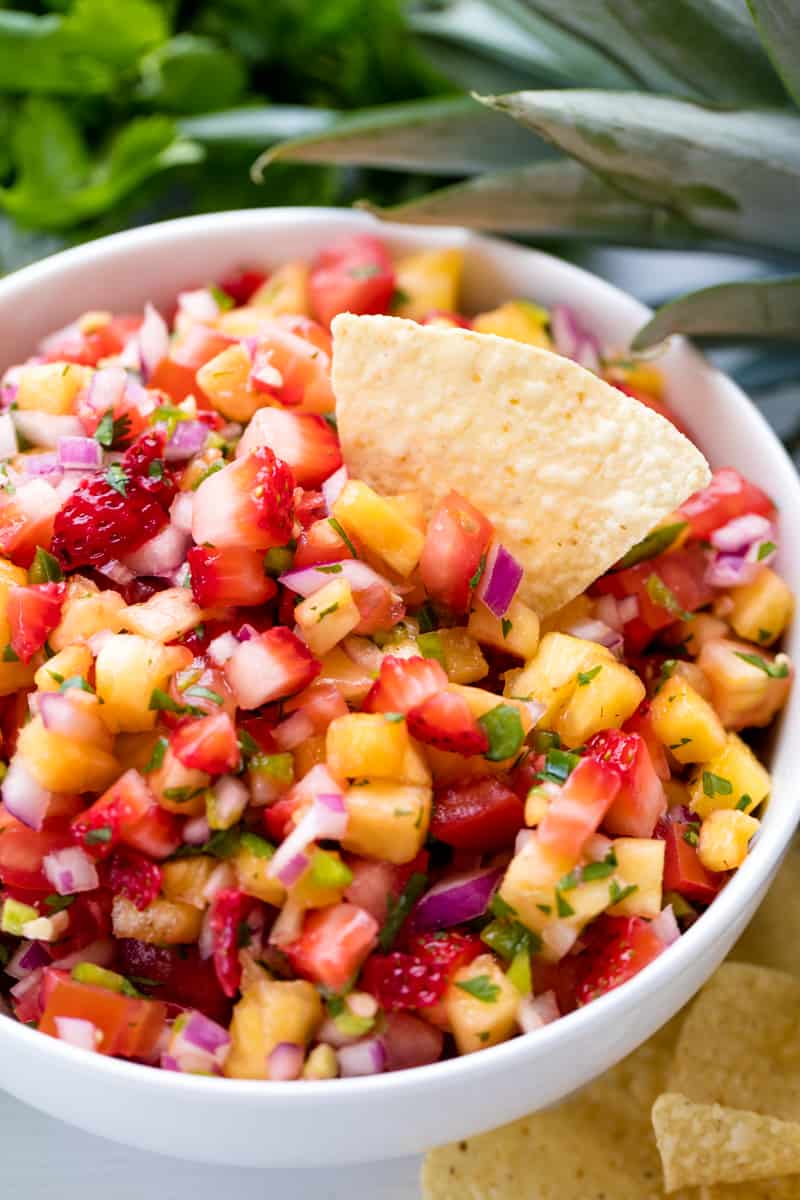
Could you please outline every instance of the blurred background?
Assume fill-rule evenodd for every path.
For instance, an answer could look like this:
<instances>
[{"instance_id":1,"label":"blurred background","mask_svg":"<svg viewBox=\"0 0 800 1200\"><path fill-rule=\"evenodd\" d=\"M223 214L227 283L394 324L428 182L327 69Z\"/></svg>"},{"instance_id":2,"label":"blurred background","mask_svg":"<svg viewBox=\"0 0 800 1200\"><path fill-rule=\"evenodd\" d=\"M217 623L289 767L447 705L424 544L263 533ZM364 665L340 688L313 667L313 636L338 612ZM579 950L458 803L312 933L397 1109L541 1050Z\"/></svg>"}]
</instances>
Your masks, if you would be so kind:
<instances>
[{"instance_id":1,"label":"blurred background","mask_svg":"<svg viewBox=\"0 0 800 1200\"><path fill-rule=\"evenodd\" d=\"M667 311L665 327L726 334L708 343L713 356L749 390L800 462L800 285L794 275L800 250L800 113L800 21L791 0L496 0L0 0L0 271L6 272L70 244L146 222L192 213L253 206L366 202L398 219L471 224L540 245L602 274L656 307L682 293L737 281L736 285Z\"/></svg>"}]
</instances>

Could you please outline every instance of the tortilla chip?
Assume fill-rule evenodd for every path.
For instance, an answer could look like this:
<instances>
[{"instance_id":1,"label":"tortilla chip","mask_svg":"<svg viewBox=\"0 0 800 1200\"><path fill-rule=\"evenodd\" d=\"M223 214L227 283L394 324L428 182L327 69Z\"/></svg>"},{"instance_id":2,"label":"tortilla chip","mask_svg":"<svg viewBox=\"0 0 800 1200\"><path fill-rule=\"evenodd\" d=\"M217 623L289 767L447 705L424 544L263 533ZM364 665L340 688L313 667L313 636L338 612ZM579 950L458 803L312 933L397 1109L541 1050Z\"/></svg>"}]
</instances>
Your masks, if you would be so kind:
<instances>
[{"instance_id":1,"label":"tortilla chip","mask_svg":"<svg viewBox=\"0 0 800 1200\"><path fill-rule=\"evenodd\" d=\"M731 952L730 959L770 967L800 978L800 956L797 951L800 944L800 849L795 846L790 849L768 893L750 924ZM796 1195L800 1198L800 1187Z\"/></svg>"},{"instance_id":2,"label":"tortilla chip","mask_svg":"<svg viewBox=\"0 0 800 1200\"><path fill-rule=\"evenodd\" d=\"M666 1093L657 1098L651 1116L662 1161L666 1191L672 1192L679 1188L756 1180L800 1172L800 1125L755 1113L714 1105L696 1104L679 1094Z\"/></svg>"},{"instance_id":3,"label":"tortilla chip","mask_svg":"<svg viewBox=\"0 0 800 1200\"><path fill-rule=\"evenodd\" d=\"M725 963L706 985L685 1018L668 1078L668 1089L699 1103L716 1103L800 1123L800 981L783 973L742 963Z\"/></svg>"},{"instance_id":4,"label":"tortilla chip","mask_svg":"<svg viewBox=\"0 0 800 1200\"><path fill-rule=\"evenodd\" d=\"M791 1175L780 1178L729 1184L720 1184L702 1188L696 1193L696 1200L797 1200L800 1195L800 1175Z\"/></svg>"},{"instance_id":5,"label":"tortilla chip","mask_svg":"<svg viewBox=\"0 0 800 1200\"><path fill-rule=\"evenodd\" d=\"M541 615L551 613L582 592L679 504L711 478L704 457L670 422L577 364L551 352L505 338L459 329L420 325L393 317L340 314L334 320L333 382L343 455L351 474L387 494L419 492L428 512L454 487L492 521L499 539L526 569L519 595Z\"/></svg>"}]
</instances>

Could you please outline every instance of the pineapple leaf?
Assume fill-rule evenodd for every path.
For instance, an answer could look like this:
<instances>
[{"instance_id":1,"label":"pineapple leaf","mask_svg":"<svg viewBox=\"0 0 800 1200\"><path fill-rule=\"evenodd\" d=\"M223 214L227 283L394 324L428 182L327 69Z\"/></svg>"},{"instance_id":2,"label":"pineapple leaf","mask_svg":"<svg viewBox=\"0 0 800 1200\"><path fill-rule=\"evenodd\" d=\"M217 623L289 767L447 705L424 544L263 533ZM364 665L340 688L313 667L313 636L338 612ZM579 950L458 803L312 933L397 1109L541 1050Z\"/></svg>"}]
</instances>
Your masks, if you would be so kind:
<instances>
[{"instance_id":1,"label":"pineapple leaf","mask_svg":"<svg viewBox=\"0 0 800 1200\"><path fill-rule=\"evenodd\" d=\"M776 111L724 111L673 98L638 93L573 90L526 92L483 98L483 102L515 118L639 202L664 207L681 219L724 240L789 250L800 249L800 206L796 203L800 181L800 115Z\"/></svg>"},{"instance_id":2,"label":"pineapple leaf","mask_svg":"<svg viewBox=\"0 0 800 1200\"><path fill-rule=\"evenodd\" d=\"M276 104L267 106L233 108L215 112L205 113L183 119L178 122L180 132L185 136L207 145L219 144L223 146L236 142L262 147L266 144L286 139L318 134L335 123L339 114L328 109Z\"/></svg>"},{"instance_id":3,"label":"pineapple leaf","mask_svg":"<svg viewBox=\"0 0 800 1200\"><path fill-rule=\"evenodd\" d=\"M657 344L672 334L762 337L796 340L800 329L800 275L718 285L687 294L661 307L654 316L636 335L632 342L632 350L642 350Z\"/></svg>"},{"instance_id":4,"label":"pineapple leaf","mask_svg":"<svg viewBox=\"0 0 800 1200\"><path fill-rule=\"evenodd\" d=\"M254 178L261 179L265 167L277 160L290 160L309 163L353 164L399 170L415 170L441 175L462 175L554 156L549 146L526 130L514 126L497 113L484 111L471 97L460 96L381 106L344 116L328 131L284 142L263 154L253 167Z\"/></svg>"},{"instance_id":5,"label":"pineapple leaf","mask_svg":"<svg viewBox=\"0 0 800 1200\"><path fill-rule=\"evenodd\" d=\"M631 200L574 161L565 160L533 165L481 176L440 189L402 204L382 209L366 204L359 205L393 221L468 226L479 229L561 237L567 236L601 237L607 240L673 246L694 244L700 236L687 225L664 210L643 205Z\"/></svg>"},{"instance_id":6,"label":"pineapple leaf","mask_svg":"<svg viewBox=\"0 0 800 1200\"><path fill-rule=\"evenodd\" d=\"M800 28L796 0L748 0L748 4L762 41L787 91L799 107L800 105Z\"/></svg>"}]
</instances>

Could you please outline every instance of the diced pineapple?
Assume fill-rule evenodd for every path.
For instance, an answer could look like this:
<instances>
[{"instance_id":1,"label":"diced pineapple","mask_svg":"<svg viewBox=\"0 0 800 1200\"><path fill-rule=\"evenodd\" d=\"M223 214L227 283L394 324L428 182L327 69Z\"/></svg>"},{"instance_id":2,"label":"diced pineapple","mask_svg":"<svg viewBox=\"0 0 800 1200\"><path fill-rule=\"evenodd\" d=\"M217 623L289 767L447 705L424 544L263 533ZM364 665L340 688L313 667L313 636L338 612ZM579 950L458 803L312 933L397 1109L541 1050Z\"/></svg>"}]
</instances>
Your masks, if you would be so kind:
<instances>
[{"instance_id":1,"label":"diced pineapple","mask_svg":"<svg viewBox=\"0 0 800 1200\"><path fill-rule=\"evenodd\" d=\"M299 260L285 263L269 276L250 298L248 304L258 308L260 315L271 317L282 315L311 315L308 284L309 276L309 266L305 261ZM217 320L218 327L225 328L224 315Z\"/></svg>"},{"instance_id":2,"label":"diced pineapple","mask_svg":"<svg viewBox=\"0 0 800 1200\"><path fill-rule=\"evenodd\" d=\"M716 713L710 704L691 687L682 677L674 675L663 682L652 702L651 716L654 733L680 763L703 762L708 761L721 751L725 743L725 732Z\"/></svg>"},{"instance_id":3,"label":"diced pineapple","mask_svg":"<svg viewBox=\"0 0 800 1200\"><path fill-rule=\"evenodd\" d=\"M412 861L422 848L427 834L432 804L432 793L430 787L410 786L385 782L370 782L352 785L344 795L348 818L346 834L340 841L344 849L365 857L402 864Z\"/></svg>"},{"instance_id":4,"label":"diced pineapple","mask_svg":"<svg viewBox=\"0 0 800 1200\"><path fill-rule=\"evenodd\" d=\"M761 826L759 820L748 815L745 812L727 809L718 809L709 814L704 820L701 827L698 846L698 857L705 868L710 871L719 872L737 869L744 861L747 855L750 840Z\"/></svg>"},{"instance_id":5,"label":"diced pineapple","mask_svg":"<svg viewBox=\"0 0 800 1200\"><path fill-rule=\"evenodd\" d=\"M36 660L27 664L20 662L0 662L0 697L14 695L22 689L30 687L34 680L36 669Z\"/></svg>"},{"instance_id":6,"label":"diced pineapple","mask_svg":"<svg viewBox=\"0 0 800 1200\"><path fill-rule=\"evenodd\" d=\"M459 684L467 684L479 681L488 674L489 668L477 642L467 629L460 627L439 629L437 634L441 648L445 669L451 682Z\"/></svg>"},{"instance_id":7,"label":"diced pineapple","mask_svg":"<svg viewBox=\"0 0 800 1200\"><path fill-rule=\"evenodd\" d=\"M525 800L524 818L526 826L533 828L537 827L543 819L554 797L559 791L558 786L545 782L531 788Z\"/></svg>"},{"instance_id":8,"label":"diced pineapple","mask_svg":"<svg viewBox=\"0 0 800 1200\"><path fill-rule=\"evenodd\" d=\"M335 683L346 700L360 703L369 691L375 679L375 675L349 657L338 645L322 657L320 679Z\"/></svg>"},{"instance_id":9,"label":"diced pineapple","mask_svg":"<svg viewBox=\"0 0 800 1200\"><path fill-rule=\"evenodd\" d=\"M403 577L409 576L419 562L424 544L424 534L408 520L393 501L380 496L364 483L357 480L349 480L334 504L333 515L350 535L355 537Z\"/></svg>"},{"instance_id":10,"label":"diced pineapple","mask_svg":"<svg viewBox=\"0 0 800 1200\"><path fill-rule=\"evenodd\" d=\"M120 774L119 764L111 752L109 747L76 741L67 735L46 729L40 717L36 716L20 729L17 751L29 771L43 788L57 792L80 793L90 791L103 792Z\"/></svg>"},{"instance_id":11,"label":"diced pineapple","mask_svg":"<svg viewBox=\"0 0 800 1200\"><path fill-rule=\"evenodd\" d=\"M263 847L251 839L244 838L231 862L237 875L238 884L242 891L276 907L282 906L286 897L285 887L278 880L267 873L271 857L266 842Z\"/></svg>"},{"instance_id":12,"label":"diced pineapple","mask_svg":"<svg viewBox=\"0 0 800 1200\"><path fill-rule=\"evenodd\" d=\"M389 497L400 513L408 522L416 527L424 534L426 527L425 509L421 495L417 492L399 494Z\"/></svg>"},{"instance_id":13,"label":"diced pineapple","mask_svg":"<svg viewBox=\"0 0 800 1200\"><path fill-rule=\"evenodd\" d=\"M469 618L467 630L478 642L489 645L529 661L535 655L539 642L540 625L538 616L531 608L518 598L514 598L504 618L498 618L484 605L480 601L476 601Z\"/></svg>"},{"instance_id":14,"label":"diced pineapple","mask_svg":"<svg viewBox=\"0 0 800 1200\"><path fill-rule=\"evenodd\" d=\"M191 905L203 911L209 904L203 893L211 876L219 864L217 860L209 855L199 855L194 857L174 860L163 864L162 869L163 874L162 893L167 900Z\"/></svg>"},{"instance_id":15,"label":"diced pineapple","mask_svg":"<svg viewBox=\"0 0 800 1200\"><path fill-rule=\"evenodd\" d=\"M785 702L791 685L792 672L788 659L784 658L776 664L775 655L746 643L727 639L718 639L705 643L697 662L708 678L712 691L712 700L721 722L726 728L737 729L768 724Z\"/></svg>"},{"instance_id":16,"label":"diced pineapple","mask_svg":"<svg viewBox=\"0 0 800 1200\"><path fill-rule=\"evenodd\" d=\"M771 782L769 773L756 757L748 745L732 731L727 736L724 746L720 752L697 769L690 782L690 801L692 810L702 817L708 816L711 812L722 809L732 809L750 813L764 801L770 792Z\"/></svg>"},{"instance_id":17,"label":"diced pineapple","mask_svg":"<svg viewBox=\"0 0 800 1200\"><path fill-rule=\"evenodd\" d=\"M147 773L153 756L153 752L160 735L155 731L147 731L142 733L120 734L116 737L114 745L115 754L123 772L133 768L143 774Z\"/></svg>"},{"instance_id":18,"label":"diced pineapple","mask_svg":"<svg viewBox=\"0 0 800 1200\"><path fill-rule=\"evenodd\" d=\"M245 422L250 420L256 411L265 404L265 396L249 386L249 381L252 362L246 347L240 343L235 343L222 351L198 369L196 375L197 383L214 408L228 420Z\"/></svg>"},{"instance_id":19,"label":"diced pineapple","mask_svg":"<svg viewBox=\"0 0 800 1200\"><path fill-rule=\"evenodd\" d=\"M157 945L171 945L195 943L199 938L203 916L199 908L185 902L168 900L159 897L143 910L139 910L133 902L120 894L114 897L112 909L112 924L114 936L118 938L131 938Z\"/></svg>"},{"instance_id":20,"label":"diced pineapple","mask_svg":"<svg viewBox=\"0 0 800 1200\"><path fill-rule=\"evenodd\" d=\"M34 681L38 690L43 692L58 691L64 680L79 676L87 679L93 661L91 652L86 644L75 644L66 647L46 661L36 672Z\"/></svg>"},{"instance_id":21,"label":"diced pineapple","mask_svg":"<svg viewBox=\"0 0 800 1200\"><path fill-rule=\"evenodd\" d=\"M309 737L293 750L295 769L295 776L300 779L309 772L313 766L326 762L326 738L324 734Z\"/></svg>"},{"instance_id":22,"label":"diced pineapple","mask_svg":"<svg viewBox=\"0 0 800 1200\"><path fill-rule=\"evenodd\" d=\"M315 987L307 981L273 981L267 979L250 984L235 1007L230 1027L231 1045L224 1067L224 1073L228 1078L269 1079L269 1059L272 1052L281 1042L306 1046L322 1022L323 1014L321 999Z\"/></svg>"},{"instance_id":23,"label":"diced pineapple","mask_svg":"<svg viewBox=\"0 0 800 1200\"><path fill-rule=\"evenodd\" d=\"M459 1053L467 1054L507 1040L514 1034L521 995L503 972L495 958L489 954L477 956L470 964L457 969L444 995L445 1010Z\"/></svg>"},{"instance_id":24,"label":"diced pineapple","mask_svg":"<svg viewBox=\"0 0 800 1200\"><path fill-rule=\"evenodd\" d=\"M710 702L712 701L712 689L709 681L700 667L696 663L683 660L678 660L672 670L672 674L684 680L704 699Z\"/></svg>"},{"instance_id":25,"label":"diced pineapple","mask_svg":"<svg viewBox=\"0 0 800 1200\"><path fill-rule=\"evenodd\" d=\"M706 612L700 612L692 615L688 620L679 622L676 626L664 632L665 638L673 645L683 645L687 653L693 657L697 657L707 641L725 637L729 631L728 626L723 620Z\"/></svg>"},{"instance_id":26,"label":"diced pineapple","mask_svg":"<svg viewBox=\"0 0 800 1200\"><path fill-rule=\"evenodd\" d=\"M103 631L118 633L122 626L122 613L126 606L123 597L111 588L101 592L93 582L78 575L70 578L67 583L64 603L62 607L60 622L47 638L53 650L60 651L71 645L86 641L96 633Z\"/></svg>"},{"instance_id":27,"label":"diced pineapple","mask_svg":"<svg viewBox=\"0 0 800 1200\"><path fill-rule=\"evenodd\" d=\"M457 311L464 257L462 249L450 249L423 251L400 259L395 264L396 287L400 297L392 310L396 316L419 321L433 311Z\"/></svg>"},{"instance_id":28,"label":"diced pineapple","mask_svg":"<svg viewBox=\"0 0 800 1200\"><path fill-rule=\"evenodd\" d=\"M571 695L557 716L553 726L566 746L581 745L591 736L601 730L620 727L636 710L647 693L644 685L636 673L618 661L611 658L578 673Z\"/></svg>"},{"instance_id":29,"label":"diced pineapple","mask_svg":"<svg viewBox=\"0 0 800 1200\"><path fill-rule=\"evenodd\" d=\"M590 671L594 666L616 662L611 652L602 646L564 633L550 632L543 637L534 658L511 680L511 686L506 688L507 693L516 698L537 701L546 707L538 723L544 728L552 729L558 713L567 702L577 686L579 672Z\"/></svg>"},{"instance_id":30,"label":"diced pineapple","mask_svg":"<svg viewBox=\"0 0 800 1200\"><path fill-rule=\"evenodd\" d=\"M794 603L792 591L781 577L769 567L764 567L751 583L731 589L729 595L733 605L727 613L730 624L740 637L762 645L770 645L782 634L791 619Z\"/></svg>"},{"instance_id":31,"label":"diced pineapple","mask_svg":"<svg viewBox=\"0 0 800 1200\"><path fill-rule=\"evenodd\" d=\"M515 910L521 922L534 931L539 931L556 916L554 908L554 889L559 880L575 866L573 861L542 846L535 838L531 838L523 846L509 864L500 888L500 897Z\"/></svg>"},{"instance_id":32,"label":"diced pineapple","mask_svg":"<svg viewBox=\"0 0 800 1200\"><path fill-rule=\"evenodd\" d=\"M190 665L193 656L188 648L172 646L166 647L151 639L131 634L115 634L104 643L96 659L95 668L96 690L103 703L102 714L105 723L112 732L140 732L154 728L158 711L149 707L154 690L163 690L174 673Z\"/></svg>"},{"instance_id":33,"label":"diced pineapple","mask_svg":"<svg viewBox=\"0 0 800 1200\"><path fill-rule=\"evenodd\" d=\"M311 864L290 890L291 901L306 909L326 907L339 902L343 899L345 891L352 879L352 873L347 869L337 851L317 851L312 853ZM322 855L326 870L338 873L340 879L327 882L315 864L315 855Z\"/></svg>"},{"instance_id":34,"label":"diced pineapple","mask_svg":"<svg viewBox=\"0 0 800 1200\"><path fill-rule=\"evenodd\" d=\"M328 728L326 739L326 758L329 769L338 780L363 779L389 780L415 786L428 786L431 781L430 771L420 750L409 734L405 720L388 720L385 714L351 713L334 719Z\"/></svg>"},{"instance_id":35,"label":"diced pineapple","mask_svg":"<svg viewBox=\"0 0 800 1200\"><path fill-rule=\"evenodd\" d=\"M91 368L66 362L52 362L26 366L21 369L15 403L20 410L34 410L55 415L65 415L72 414L78 394L88 383L93 373Z\"/></svg>"},{"instance_id":36,"label":"diced pineapple","mask_svg":"<svg viewBox=\"0 0 800 1200\"><path fill-rule=\"evenodd\" d=\"M160 806L166 810L186 817L203 815L206 811L206 789L210 787L211 779L207 773L184 765L167 746L160 766L148 774L148 783Z\"/></svg>"},{"instance_id":37,"label":"diced pineapple","mask_svg":"<svg viewBox=\"0 0 800 1200\"><path fill-rule=\"evenodd\" d=\"M294 617L310 650L315 656L320 657L328 652L354 630L361 620L361 615L353 598L349 580L342 578L332 580L316 592L301 602L294 610Z\"/></svg>"},{"instance_id":38,"label":"diced pineapple","mask_svg":"<svg viewBox=\"0 0 800 1200\"><path fill-rule=\"evenodd\" d=\"M326 1043L320 1043L311 1050L304 1066L302 1074L302 1079L313 1080L319 1080L336 1078L338 1074L338 1062L335 1051L332 1046Z\"/></svg>"},{"instance_id":39,"label":"diced pineapple","mask_svg":"<svg viewBox=\"0 0 800 1200\"><path fill-rule=\"evenodd\" d=\"M124 608L120 613L122 629L162 643L173 642L202 622L203 612L193 599L191 592L185 588L169 588L156 593L145 602Z\"/></svg>"},{"instance_id":40,"label":"diced pineapple","mask_svg":"<svg viewBox=\"0 0 800 1200\"><path fill-rule=\"evenodd\" d=\"M662 371L652 363L642 360L628 367L614 367L609 372L609 377L612 382L621 382L636 390L640 390L657 399L661 399L664 394L664 383Z\"/></svg>"},{"instance_id":41,"label":"diced pineapple","mask_svg":"<svg viewBox=\"0 0 800 1200\"><path fill-rule=\"evenodd\" d=\"M594 601L586 594L581 594L558 610L542 618L540 628L540 635L542 639L546 634L556 632L567 633L572 626L583 621L594 619Z\"/></svg>"},{"instance_id":42,"label":"diced pineapple","mask_svg":"<svg viewBox=\"0 0 800 1200\"><path fill-rule=\"evenodd\" d=\"M473 318L472 325L477 332L493 334L547 349L552 349L552 343L547 328L550 313L527 300L510 300L493 310L479 314Z\"/></svg>"},{"instance_id":43,"label":"diced pineapple","mask_svg":"<svg viewBox=\"0 0 800 1200\"><path fill-rule=\"evenodd\" d=\"M656 918L661 911L665 853L665 841L649 838L617 838L613 845L618 864L616 875L620 889L633 886L636 890L608 910L613 916L638 916L650 919Z\"/></svg>"},{"instance_id":44,"label":"diced pineapple","mask_svg":"<svg viewBox=\"0 0 800 1200\"><path fill-rule=\"evenodd\" d=\"M513 706L519 713L523 729L526 736L532 727L532 719L525 702L514 698L503 698L490 691L472 686L467 686L451 683L448 687L449 691L460 696L466 701L471 713L477 720L493 709L497 708L500 704Z\"/></svg>"},{"instance_id":45,"label":"diced pineapple","mask_svg":"<svg viewBox=\"0 0 800 1200\"><path fill-rule=\"evenodd\" d=\"M666 797L668 808L683 806L689 807L690 803L690 797L687 785L684 781L677 779L675 777L662 781Z\"/></svg>"},{"instance_id":46,"label":"diced pineapple","mask_svg":"<svg viewBox=\"0 0 800 1200\"><path fill-rule=\"evenodd\" d=\"M13 586L23 586L27 584L27 571L0 557L0 653L10 642L10 628L7 616L8 593ZM0 696L12 695L21 689L29 687L33 681L36 671L36 663L6 662L0 661Z\"/></svg>"}]
</instances>

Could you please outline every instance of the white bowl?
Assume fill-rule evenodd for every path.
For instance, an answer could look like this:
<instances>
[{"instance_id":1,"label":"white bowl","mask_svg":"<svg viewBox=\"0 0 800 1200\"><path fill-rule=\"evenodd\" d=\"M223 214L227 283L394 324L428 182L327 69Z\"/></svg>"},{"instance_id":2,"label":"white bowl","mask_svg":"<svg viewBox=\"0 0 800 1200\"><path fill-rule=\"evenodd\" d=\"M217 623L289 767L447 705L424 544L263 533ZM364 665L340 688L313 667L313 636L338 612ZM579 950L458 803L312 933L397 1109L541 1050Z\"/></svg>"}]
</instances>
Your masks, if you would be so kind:
<instances>
[{"instance_id":1,"label":"white bowl","mask_svg":"<svg viewBox=\"0 0 800 1200\"><path fill-rule=\"evenodd\" d=\"M0 1016L0 1084L24 1101L91 1132L154 1151L237 1166L315 1166L402 1156L490 1128L558 1101L629 1053L684 1005L718 965L746 925L771 882L800 815L796 764L800 755L800 689L796 688L775 740L771 763L775 792L751 855L701 920L675 945L630 983L540 1031L476 1054L396 1074L314 1083L227 1081L163 1072L81 1051ZM244 264L272 267L289 258L310 256L336 236L363 230L380 234L395 252L458 245L466 249L465 310L476 311L513 296L570 304L605 344L624 344L649 313L641 304L586 272L544 254L457 230L380 226L369 216L341 210L274 209L197 217L146 227L68 251L0 281L1 368L32 351L38 339L88 309L137 309L147 300L167 307L181 288L200 285ZM741 391L684 344L676 344L665 358L670 403L693 431L714 465L734 465L771 493L782 509L783 535L780 569L795 591L800 593L800 544L795 523L800 512L800 482L779 441ZM787 648L800 658L800 626L796 626Z\"/></svg>"}]
</instances>

